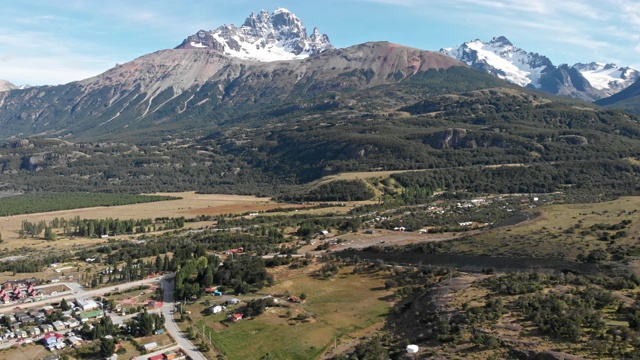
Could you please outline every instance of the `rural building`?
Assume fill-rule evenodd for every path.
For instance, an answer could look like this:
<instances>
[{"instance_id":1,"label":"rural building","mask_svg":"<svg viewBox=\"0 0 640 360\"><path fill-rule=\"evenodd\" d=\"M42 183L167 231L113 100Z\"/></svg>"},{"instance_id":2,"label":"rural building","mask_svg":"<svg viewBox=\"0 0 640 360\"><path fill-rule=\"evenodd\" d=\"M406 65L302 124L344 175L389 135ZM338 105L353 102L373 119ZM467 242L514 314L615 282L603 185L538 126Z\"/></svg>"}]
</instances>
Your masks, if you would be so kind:
<instances>
[{"instance_id":1,"label":"rural building","mask_svg":"<svg viewBox=\"0 0 640 360\"><path fill-rule=\"evenodd\" d=\"M46 320L46 315L42 313L41 313L36 316L37 323L38 322L40 324L44 323Z\"/></svg>"},{"instance_id":2,"label":"rural building","mask_svg":"<svg viewBox=\"0 0 640 360\"><path fill-rule=\"evenodd\" d=\"M81 320L83 323L91 319L98 319L103 317L104 316L104 312L103 311L98 309L98 310L89 311L81 313L80 316Z\"/></svg>"},{"instance_id":3,"label":"rural building","mask_svg":"<svg viewBox=\"0 0 640 360\"><path fill-rule=\"evenodd\" d=\"M40 326L42 330L43 333L49 333L54 331L54 327L50 324L44 324Z\"/></svg>"},{"instance_id":4,"label":"rural building","mask_svg":"<svg viewBox=\"0 0 640 360\"><path fill-rule=\"evenodd\" d=\"M77 298L76 297L75 302L83 311L88 311L93 310L99 308L99 305L95 301L91 299L81 298Z\"/></svg>"},{"instance_id":5,"label":"rural building","mask_svg":"<svg viewBox=\"0 0 640 360\"><path fill-rule=\"evenodd\" d=\"M57 338L56 335L58 334L48 334L43 337L43 341L44 345L48 347L55 344L57 342Z\"/></svg>"},{"instance_id":6,"label":"rural building","mask_svg":"<svg viewBox=\"0 0 640 360\"><path fill-rule=\"evenodd\" d=\"M76 328L80 326L82 324L79 321L73 318L68 321L68 326L71 328Z\"/></svg>"},{"instance_id":7,"label":"rural building","mask_svg":"<svg viewBox=\"0 0 640 360\"><path fill-rule=\"evenodd\" d=\"M214 306L210 307L210 312L214 314L216 314L222 312L224 310L223 306L219 305Z\"/></svg>"},{"instance_id":8,"label":"rural building","mask_svg":"<svg viewBox=\"0 0 640 360\"><path fill-rule=\"evenodd\" d=\"M177 358L178 354L176 352L170 351L169 352L165 352L163 355L165 360L173 360Z\"/></svg>"},{"instance_id":9,"label":"rural building","mask_svg":"<svg viewBox=\"0 0 640 360\"><path fill-rule=\"evenodd\" d=\"M16 316L18 321L24 324L26 324L34 322L34 319L28 315L27 314L23 314L19 316Z\"/></svg>"},{"instance_id":10,"label":"rural building","mask_svg":"<svg viewBox=\"0 0 640 360\"><path fill-rule=\"evenodd\" d=\"M240 248L230 249L228 252L228 254L242 253L244 252L244 248L242 247L238 247Z\"/></svg>"},{"instance_id":11,"label":"rural building","mask_svg":"<svg viewBox=\"0 0 640 360\"><path fill-rule=\"evenodd\" d=\"M243 319L243 314L239 313L235 313L229 316L229 320L234 321L232 322L236 322Z\"/></svg>"},{"instance_id":12,"label":"rural building","mask_svg":"<svg viewBox=\"0 0 640 360\"><path fill-rule=\"evenodd\" d=\"M47 334L42 338L42 342L44 342L44 346L48 347L51 346L55 345L58 341L58 339L62 338L62 335L58 334Z\"/></svg>"},{"instance_id":13,"label":"rural building","mask_svg":"<svg viewBox=\"0 0 640 360\"><path fill-rule=\"evenodd\" d=\"M68 343L72 346L76 347L82 345L82 339L76 336L70 336L67 340Z\"/></svg>"},{"instance_id":14,"label":"rural building","mask_svg":"<svg viewBox=\"0 0 640 360\"><path fill-rule=\"evenodd\" d=\"M30 329L29 333L31 337L39 336L41 334L41 330L37 327L35 327Z\"/></svg>"},{"instance_id":15,"label":"rural building","mask_svg":"<svg viewBox=\"0 0 640 360\"><path fill-rule=\"evenodd\" d=\"M221 296L222 294L223 293L216 289L218 288L210 287L209 287L204 291L208 294L213 294L215 296Z\"/></svg>"},{"instance_id":16,"label":"rural building","mask_svg":"<svg viewBox=\"0 0 640 360\"><path fill-rule=\"evenodd\" d=\"M48 334L43 337L43 342L45 346L46 347L51 351L58 350L64 348L65 346L64 342L62 340L63 336L60 334Z\"/></svg>"},{"instance_id":17,"label":"rural building","mask_svg":"<svg viewBox=\"0 0 640 360\"><path fill-rule=\"evenodd\" d=\"M145 344L143 346L145 350L145 351L149 351L154 349L158 347L158 344L156 342L153 342Z\"/></svg>"},{"instance_id":18,"label":"rural building","mask_svg":"<svg viewBox=\"0 0 640 360\"><path fill-rule=\"evenodd\" d=\"M226 303L232 305L233 305L237 304L241 302L242 301L236 298L232 298L228 300L227 299Z\"/></svg>"}]
</instances>

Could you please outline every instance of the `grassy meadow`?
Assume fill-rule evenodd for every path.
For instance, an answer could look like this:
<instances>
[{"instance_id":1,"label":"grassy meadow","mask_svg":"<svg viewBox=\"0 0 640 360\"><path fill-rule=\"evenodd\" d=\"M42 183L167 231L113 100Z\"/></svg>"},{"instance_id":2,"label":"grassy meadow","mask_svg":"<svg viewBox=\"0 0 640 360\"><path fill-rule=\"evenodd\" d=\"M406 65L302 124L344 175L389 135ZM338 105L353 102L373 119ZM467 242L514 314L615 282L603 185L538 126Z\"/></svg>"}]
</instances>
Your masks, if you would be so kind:
<instances>
[{"instance_id":1,"label":"grassy meadow","mask_svg":"<svg viewBox=\"0 0 640 360\"><path fill-rule=\"evenodd\" d=\"M492 229L462 240L446 243L447 251L458 253L503 256L525 256L559 258L570 260L577 260L580 254L587 254L597 249L612 251L635 251L640 228L637 211L640 207L640 197L623 197L616 200L599 203L573 204L564 204L543 206L536 209L537 216L530 220L515 226ZM626 220L631 223L621 230L627 234L623 237L613 238L619 230L601 229L601 227L611 227ZM604 233L610 234L607 239Z\"/></svg>"},{"instance_id":2,"label":"grassy meadow","mask_svg":"<svg viewBox=\"0 0 640 360\"><path fill-rule=\"evenodd\" d=\"M269 288L263 289L263 293L300 295L305 292L307 299L302 303L296 304L287 302L283 297L277 298L283 306L270 308L263 314L252 319L241 320L235 323L228 323L229 327L219 324L225 315L207 315L196 322L198 327L206 326L206 333L212 332L212 337L215 347L230 359L258 359L268 352L278 359L308 359L317 358L333 345L351 341L355 337L361 336L377 324L381 324L388 314L392 292L384 289L384 277L377 273L352 274L352 268L344 268L335 278L327 280L316 278L308 273L286 278Z\"/></svg>"}]
</instances>

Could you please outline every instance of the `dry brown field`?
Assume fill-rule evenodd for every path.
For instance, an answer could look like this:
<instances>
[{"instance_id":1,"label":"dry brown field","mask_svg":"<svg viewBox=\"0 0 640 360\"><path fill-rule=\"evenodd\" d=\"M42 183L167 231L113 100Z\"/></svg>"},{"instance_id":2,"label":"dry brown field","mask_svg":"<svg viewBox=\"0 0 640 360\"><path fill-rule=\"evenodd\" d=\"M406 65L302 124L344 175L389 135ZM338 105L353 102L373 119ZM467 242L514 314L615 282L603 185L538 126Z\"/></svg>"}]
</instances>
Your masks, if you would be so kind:
<instances>
[{"instance_id":1,"label":"dry brown field","mask_svg":"<svg viewBox=\"0 0 640 360\"><path fill-rule=\"evenodd\" d=\"M104 239L71 238L60 237L53 243L40 239L19 239L18 233L24 220L32 222L49 221L57 217L70 219L76 216L87 219L103 219L107 218L132 219L140 219L162 217L193 217L197 215L213 215L254 211L258 212L280 207L286 207L291 205L274 202L269 198L262 198L251 196L208 194L197 194L193 192L184 192L180 193L161 193L156 195L166 195L182 197L182 199L149 203L107 207L98 207L58 211L54 212L20 215L0 218L0 233L4 242L0 247L10 250L24 246L42 250L52 247L59 249L69 247L80 247L108 241ZM212 222L203 222L199 223L189 223L187 227L200 227L214 224Z\"/></svg>"}]
</instances>

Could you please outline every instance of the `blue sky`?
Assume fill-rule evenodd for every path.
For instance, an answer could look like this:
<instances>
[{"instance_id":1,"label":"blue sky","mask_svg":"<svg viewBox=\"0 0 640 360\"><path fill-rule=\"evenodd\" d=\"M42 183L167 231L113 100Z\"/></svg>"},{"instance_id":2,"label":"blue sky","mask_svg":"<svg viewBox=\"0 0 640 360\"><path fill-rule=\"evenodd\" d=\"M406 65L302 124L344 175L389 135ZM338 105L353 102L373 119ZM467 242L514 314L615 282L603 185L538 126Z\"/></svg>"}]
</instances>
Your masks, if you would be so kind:
<instances>
[{"instance_id":1,"label":"blue sky","mask_svg":"<svg viewBox=\"0 0 640 360\"><path fill-rule=\"evenodd\" d=\"M154 51L175 47L186 37L201 29L212 30L223 24L240 25L249 14L264 9L271 11L279 7L288 8L302 20L309 32L316 26L338 47L346 47L368 41L385 40L426 50L436 50L478 38L486 41L495 36L504 35L520 48L548 56L555 64L596 61L609 62L640 68L640 0L602 0L598 1L556 0L419 0L280 0L204 0L189 2L166 0L21 0L17 1L1 1L0 26L0 78L19 84L43 85L65 83L96 75L114 66Z\"/></svg>"}]
</instances>

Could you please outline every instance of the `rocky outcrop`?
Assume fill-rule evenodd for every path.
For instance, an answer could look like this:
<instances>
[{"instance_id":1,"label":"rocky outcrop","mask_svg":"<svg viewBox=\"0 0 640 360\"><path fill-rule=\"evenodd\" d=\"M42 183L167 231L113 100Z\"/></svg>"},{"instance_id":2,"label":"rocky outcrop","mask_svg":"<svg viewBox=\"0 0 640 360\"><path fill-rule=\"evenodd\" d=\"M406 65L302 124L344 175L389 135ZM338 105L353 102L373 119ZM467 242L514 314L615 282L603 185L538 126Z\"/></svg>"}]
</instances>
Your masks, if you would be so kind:
<instances>
[{"instance_id":1,"label":"rocky outcrop","mask_svg":"<svg viewBox=\"0 0 640 360\"><path fill-rule=\"evenodd\" d=\"M473 149L479 147L475 140L469 137L471 131L463 128L450 128L429 136L424 139L424 143L427 144L433 148L438 149L466 148Z\"/></svg>"},{"instance_id":2,"label":"rocky outcrop","mask_svg":"<svg viewBox=\"0 0 640 360\"><path fill-rule=\"evenodd\" d=\"M563 135L558 138L568 144L573 145L585 146L589 144L589 142L587 138L583 136L575 135Z\"/></svg>"},{"instance_id":3,"label":"rocky outcrop","mask_svg":"<svg viewBox=\"0 0 640 360\"><path fill-rule=\"evenodd\" d=\"M20 167L22 170L35 171L40 171L46 168L53 168L62 166L66 166L70 163L82 157L86 157L89 156L81 152L75 151L67 154L63 154L51 152L45 152L27 155L22 158L22 162Z\"/></svg>"}]
</instances>

